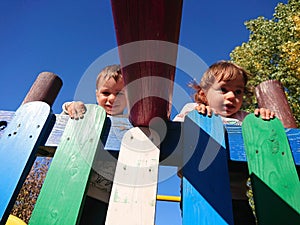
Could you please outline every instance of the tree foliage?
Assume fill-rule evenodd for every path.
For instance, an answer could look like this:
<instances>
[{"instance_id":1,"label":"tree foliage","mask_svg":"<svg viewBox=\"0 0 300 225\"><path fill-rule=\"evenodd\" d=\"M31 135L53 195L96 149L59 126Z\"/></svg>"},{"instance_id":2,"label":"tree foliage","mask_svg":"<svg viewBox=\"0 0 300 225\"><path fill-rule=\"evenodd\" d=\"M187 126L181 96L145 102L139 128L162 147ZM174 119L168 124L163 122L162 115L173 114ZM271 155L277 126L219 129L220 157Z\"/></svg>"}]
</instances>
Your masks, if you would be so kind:
<instances>
[{"instance_id":1,"label":"tree foliage","mask_svg":"<svg viewBox=\"0 0 300 225\"><path fill-rule=\"evenodd\" d=\"M28 223L33 210L41 188L47 173L49 167L51 162L51 158L44 157L42 158L38 158L35 162L28 175L20 191L11 213L13 215L21 219L25 222Z\"/></svg>"},{"instance_id":2,"label":"tree foliage","mask_svg":"<svg viewBox=\"0 0 300 225\"><path fill-rule=\"evenodd\" d=\"M300 0L289 0L287 4L279 3L276 7L272 19L267 19L263 17L259 17L256 19L245 22L245 26L250 32L249 41L235 48L230 55L232 61L243 67L252 74L249 78L248 89L249 87L249 94L245 99L245 108L253 110L256 102L254 94L254 87L264 81L272 79L280 81L285 88L287 98L294 116L299 127L300 124L300 39Z\"/></svg>"}]
</instances>

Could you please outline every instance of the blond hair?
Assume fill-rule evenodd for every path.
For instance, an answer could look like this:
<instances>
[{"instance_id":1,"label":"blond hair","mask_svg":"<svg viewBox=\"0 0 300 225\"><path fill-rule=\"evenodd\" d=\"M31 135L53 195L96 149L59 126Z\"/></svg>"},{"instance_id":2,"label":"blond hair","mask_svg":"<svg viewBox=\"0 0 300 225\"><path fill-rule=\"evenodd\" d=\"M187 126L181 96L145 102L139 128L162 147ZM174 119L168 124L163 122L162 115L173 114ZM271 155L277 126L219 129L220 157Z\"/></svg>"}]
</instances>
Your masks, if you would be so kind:
<instances>
[{"instance_id":1,"label":"blond hair","mask_svg":"<svg viewBox=\"0 0 300 225\"><path fill-rule=\"evenodd\" d=\"M121 66L118 64L114 64L116 65L111 65L107 66L101 70L101 71L98 75L96 81L96 90L98 90L100 89L102 85L104 85L106 81L107 81L111 78L115 78L113 79L117 82L121 77L122 79Z\"/></svg>"}]
</instances>

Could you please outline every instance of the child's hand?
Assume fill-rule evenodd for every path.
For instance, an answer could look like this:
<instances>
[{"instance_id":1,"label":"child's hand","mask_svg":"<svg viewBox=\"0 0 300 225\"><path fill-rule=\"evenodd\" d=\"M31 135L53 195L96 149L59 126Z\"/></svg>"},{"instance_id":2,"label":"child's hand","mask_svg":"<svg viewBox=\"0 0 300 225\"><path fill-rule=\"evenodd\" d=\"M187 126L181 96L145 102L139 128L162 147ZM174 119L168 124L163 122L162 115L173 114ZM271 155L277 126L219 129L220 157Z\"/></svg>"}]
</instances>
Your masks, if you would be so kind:
<instances>
[{"instance_id":1,"label":"child's hand","mask_svg":"<svg viewBox=\"0 0 300 225\"><path fill-rule=\"evenodd\" d=\"M77 102L72 102L68 105L66 107L68 114L69 115L71 119L75 119L76 120L81 119L85 116L83 116L86 111L86 108L83 102L79 101Z\"/></svg>"},{"instance_id":2,"label":"child's hand","mask_svg":"<svg viewBox=\"0 0 300 225\"><path fill-rule=\"evenodd\" d=\"M209 106L207 106L203 104L200 104L195 107L195 108L200 114L210 116L208 117L212 116L213 111L211 107Z\"/></svg>"},{"instance_id":3,"label":"child's hand","mask_svg":"<svg viewBox=\"0 0 300 225\"><path fill-rule=\"evenodd\" d=\"M275 113L268 109L264 108L257 108L259 109L255 109L254 113L257 117L258 116L260 115L262 119L267 120L273 119L275 117Z\"/></svg>"}]
</instances>

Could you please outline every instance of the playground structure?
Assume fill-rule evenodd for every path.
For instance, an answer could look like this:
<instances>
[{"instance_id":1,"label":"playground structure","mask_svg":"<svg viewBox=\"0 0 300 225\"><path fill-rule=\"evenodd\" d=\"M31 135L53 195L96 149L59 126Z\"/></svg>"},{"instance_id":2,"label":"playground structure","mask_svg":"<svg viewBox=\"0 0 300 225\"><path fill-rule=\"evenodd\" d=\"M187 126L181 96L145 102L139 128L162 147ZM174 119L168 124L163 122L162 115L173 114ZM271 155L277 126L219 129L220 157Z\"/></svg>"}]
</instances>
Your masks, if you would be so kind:
<instances>
[{"instance_id":1,"label":"playground structure","mask_svg":"<svg viewBox=\"0 0 300 225\"><path fill-rule=\"evenodd\" d=\"M111 218L108 216L107 224L117 224L122 221L113 221L117 219L122 220L122 216L116 216L116 209L127 215L131 220L121 222L127 224L154 224L157 181L158 161L152 161L159 156L160 165L166 165L183 167L183 224L232 224L231 197L229 190L228 170L228 164L239 162L240 170L247 166L246 156L244 147L241 127L233 125L227 125L224 133L223 125L218 117L204 117L195 112L190 113L184 123L167 121L167 132L159 147L160 154L156 153L158 149L143 132L136 132L137 127L133 127L127 118L118 117L106 118L103 108L93 105L88 105L88 112L83 120L77 121L69 120L68 116L62 115L52 115L49 104L39 101L29 101L19 108L16 112L0 111L0 119L2 123L7 122L7 127L1 131L1 183L9 184L14 190L1 185L1 206L2 214L1 225L5 223L20 187L26 176L26 172L31 166L36 154L47 156L55 155L43 187L44 191L40 192L41 203L37 203L30 224L46 224L71 224L76 224L93 159L92 151L99 150L99 143L105 145L101 148L103 160L115 160L116 154L128 151L130 143L124 141L126 136L141 143L135 143L133 147L136 154L140 156L136 159L133 154L126 158L126 153L121 162L122 168L127 165L127 176L132 176L137 179L132 183L123 186L130 190L122 190L122 184L119 188L119 201L110 203L115 209ZM286 203L276 201L269 197L262 200L269 212L271 208L280 212L279 216L280 220L275 216L271 219L273 224L282 224L282 220L287 220L294 224L299 221L298 200L297 196L299 185L286 186L285 192L276 193L280 198L290 191L294 193L290 195L294 203L286 210ZM291 128L285 130L288 138L297 168L299 167L300 130ZM206 150L215 151L215 157L207 168L198 171ZM288 167L284 167L284 172L293 176L286 177L288 183L293 179L299 182L298 177L295 173L295 165L292 160ZM270 167L266 166L263 172L267 174L278 170L285 161L284 157L277 165ZM156 127L152 126L152 139L159 139L161 135L155 136ZM139 185L147 180L144 175L148 173L151 185ZM139 167L129 167L135 159L140 163ZM283 178L272 185L276 186L287 181ZM151 207L144 207L145 202L152 202ZM57 80L56 76L46 74L52 80ZM32 131L37 129L45 130L40 134ZM153 163L141 165L149 159ZM123 199L127 200L127 210L124 204ZM141 152L136 150L142 143ZM144 188L150 189L147 195ZM53 127L53 118L57 119ZM255 160L247 163L256 164ZM40 84L38 76L36 84ZM293 212L297 212L291 220ZM127 177L126 181L133 181ZM30 155L26 158L25 152ZM117 172L123 175L122 170ZM89 155L89 159L83 155ZM135 216L139 212L140 217ZM29 98L34 95L28 94ZM96 128L92 126L98 124Z\"/></svg>"},{"instance_id":2,"label":"playground structure","mask_svg":"<svg viewBox=\"0 0 300 225\"><path fill-rule=\"evenodd\" d=\"M160 165L176 166L183 169L183 224L233 224L229 175L230 171L230 164L238 163L241 168L257 164L257 159L247 161L241 127L229 125L224 126L219 118L215 116L210 118L202 116L195 112L191 112L183 123L169 121L172 86L172 82L167 83L148 82L140 84L143 88L140 96L136 98L136 89L132 88L129 91L130 118L107 118L103 109L95 105L87 105L88 109L84 119L79 121L69 120L68 116L54 115L50 110L62 84L60 78L53 74L48 73L38 77L19 109L15 112L0 111L0 120L3 126L0 142L0 179L2 195L0 201L1 225L5 223L19 191L37 154L54 157L29 224L76 224L80 215L80 210L93 161L98 150L103 160L117 161L115 177L106 224L154 224L158 169ZM152 22L148 23L147 16L143 14L141 8L148 9L146 1L112 1L117 37L119 46L136 41L153 39L163 41L178 42L182 1L165 1L157 7L161 9ZM285 171L289 176L278 179L276 183L268 183L269 193L276 193L256 202L257 206L265 205L258 210L267 213L258 213L258 221L268 221L262 224L298 224L300 220L299 202L299 179L296 170L300 164L300 129L289 128L285 130L294 159L288 162L289 167ZM128 53L125 48L120 48L120 57L126 84L148 77L152 74L174 81L176 55L172 57L173 63L166 65L161 62L137 61L133 65L126 62ZM273 174L279 171L280 161L276 162L270 167L266 166L261 174L256 174L257 180L264 182L269 180L263 174ZM165 26L156 26L157 30L149 29L137 34L129 31L140 30L144 27L152 27L165 20ZM135 25L132 14L139 15L139 29ZM148 16L157 11L153 0ZM256 193L260 193L262 185L253 187ZM281 191L275 188L279 184L283 184L285 190ZM292 186L287 185L291 179L298 181ZM149 55L153 54L152 49L143 49ZM126 8L131 10L131 14L123 15ZM155 54L162 55L165 49L158 48L161 52ZM274 216L269 217L267 212L272 212ZM158 117L161 119L156 121L151 119ZM272 162L272 155L267 158ZM174 26L168 27L171 21ZM282 162L288 161L283 157Z\"/></svg>"}]
</instances>

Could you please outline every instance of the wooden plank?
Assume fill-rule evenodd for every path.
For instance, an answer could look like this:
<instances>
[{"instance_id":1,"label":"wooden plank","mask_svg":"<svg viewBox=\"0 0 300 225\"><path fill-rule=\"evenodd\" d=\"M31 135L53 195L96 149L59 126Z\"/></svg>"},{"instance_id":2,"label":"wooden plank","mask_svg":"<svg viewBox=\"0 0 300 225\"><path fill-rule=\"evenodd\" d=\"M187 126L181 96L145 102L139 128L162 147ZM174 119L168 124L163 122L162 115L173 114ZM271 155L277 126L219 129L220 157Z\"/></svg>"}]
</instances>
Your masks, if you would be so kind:
<instances>
[{"instance_id":1,"label":"wooden plank","mask_svg":"<svg viewBox=\"0 0 300 225\"><path fill-rule=\"evenodd\" d=\"M6 221L13 206L24 181L30 170L36 157L35 157L38 147L39 146L44 144L54 124L53 118L55 119L51 113L50 106L43 102L30 102L19 107L15 115L6 128L0 140L0 194L0 225L5 224Z\"/></svg>"},{"instance_id":2,"label":"wooden plank","mask_svg":"<svg viewBox=\"0 0 300 225\"><path fill-rule=\"evenodd\" d=\"M66 127L57 150L54 156L36 204L29 223L31 225L48 225L53 224L74 225L79 218L81 205L85 192L96 151L103 146L100 139L101 132L105 121L106 114L103 108L97 105L86 104L87 111L83 120L69 120Z\"/></svg>"},{"instance_id":3,"label":"wooden plank","mask_svg":"<svg viewBox=\"0 0 300 225\"><path fill-rule=\"evenodd\" d=\"M195 190L194 186L185 178L183 178L183 191L182 195L184 196L183 203L183 225L189 225L191 224L196 225L200 225L207 224L205 225L222 224L228 224L216 211L203 197L199 192Z\"/></svg>"},{"instance_id":4,"label":"wooden plank","mask_svg":"<svg viewBox=\"0 0 300 225\"><path fill-rule=\"evenodd\" d=\"M184 143L185 148L183 154L183 175L187 182L183 186L189 189L182 192L187 196L183 195L183 224L191 224L190 221L197 221L196 224L233 224L232 204L229 180L228 166L227 164L228 158L225 144L224 127L220 117L212 116L211 118L201 115L195 111L191 111L186 117L184 123ZM189 205L193 202L199 202L195 205ZM191 203L191 198L193 199Z\"/></svg>"},{"instance_id":5,"label":"wooden plank","mask_svg":"<svg viewBox=\"0 0 300 225\"><path fill-rule=\"evenodd\" d=\"M145 128L141 128L135 127L126 132L122 140L118 161L117 165L107 214L106 225L124 224L125 225L154 225L157 188L159 157L159 150L157 146L160 142L160 139L157 133L153 130ZM126 215L126 219L124 219L124 215Z\"/></svg>"},{"instance_id":6,"label":"wooden plank","mask_svg":"<svg viewBox=\"0 0 300 225\"><path fill-rule=\"evenodd\" d=\"M228 144L230 156L230 160L234 161L245 162L247 161L244 143L242 133L242 128L241 126L231 125L225 125L226 130L228 139ZM289 142L295 163L298 167L300 164L300 129L291 128L288 128L284 129Z\"/></svg>"},{"instance_id":7,"label":"wooden plank","mask_svg":"<svg viewBox=\"0 0 300 225\"><path fill-rule=\"evenodd\" d=\"M265 121L257 117L253 114L249 114L245 119L242 126L243 135L248 161L248 165L253 191L257 217L259 224L300 224L300 185L298 176L287 138L282 124L278 118L269 121Z\"/></svg>"},{"instance_id":8,"label":"wooden plank","mask_svg":"<svg viewBox=\"0 0 300 225\"><path fill-rule=\"evenodd\" d=\"M167 132L160 146L160 159L164 165L180 166L182 153L181 123L179 122L166 121L167 128ZM104 149L108 151L117 153L119 151L121 144L121 140L125 132L133 127L128 118L120 117L106 118L108 124L105 129L107 129L103 138L103 143L105 143ZM227 134L230 160L242 162L246 162L246 154L245 152L242 134L242 130L241 126L231 125L225 125ZM42 156L53 156L54 152L60 141L68 119L67 115L56 114L56 123L45 145L41 146L38 151L38 154ZM300 129L284 129L288 138L295 162L297 166L300 166ZM16 112L0 110L0 123L9 123ZM5 130L4 126L2 130L0 127L0 139Z\"/></svg>"}]
</instances>

